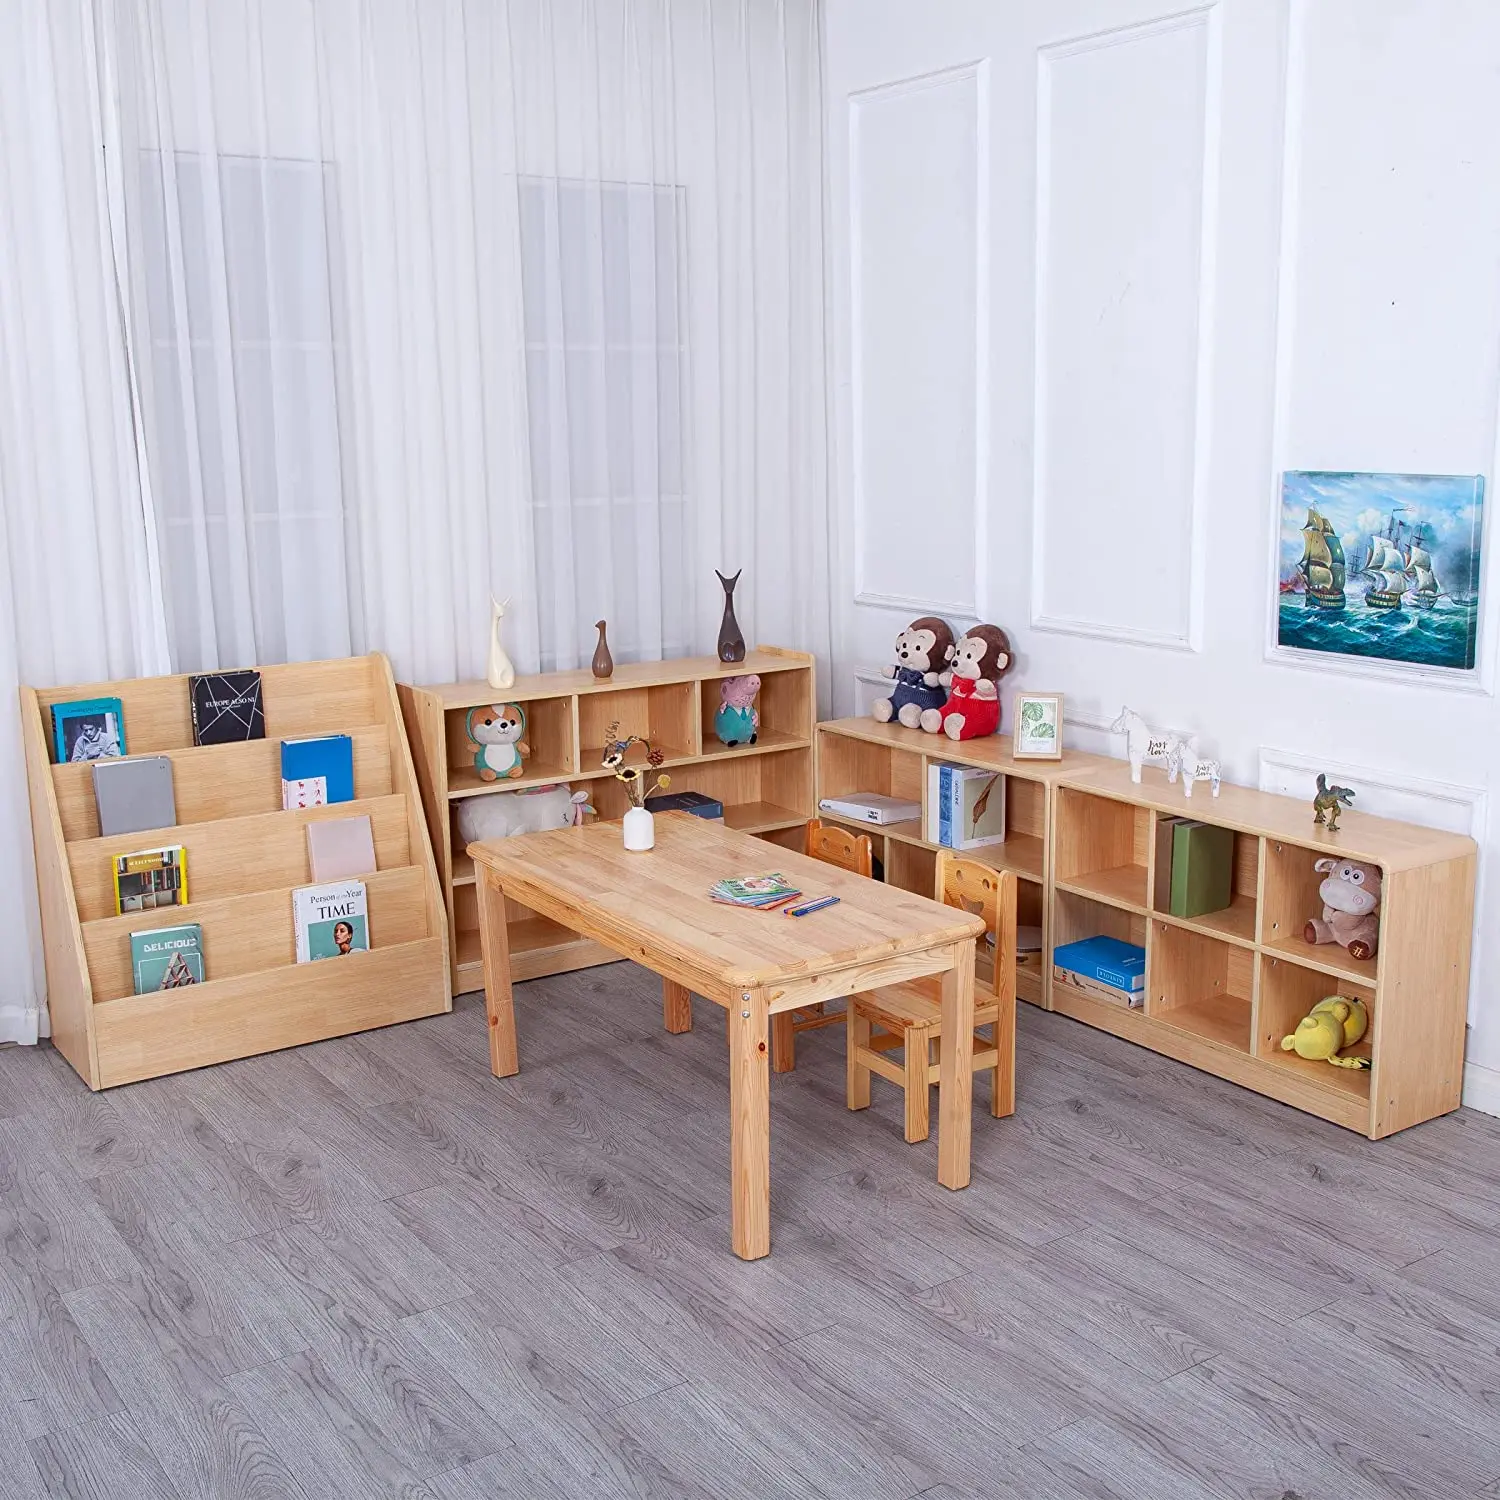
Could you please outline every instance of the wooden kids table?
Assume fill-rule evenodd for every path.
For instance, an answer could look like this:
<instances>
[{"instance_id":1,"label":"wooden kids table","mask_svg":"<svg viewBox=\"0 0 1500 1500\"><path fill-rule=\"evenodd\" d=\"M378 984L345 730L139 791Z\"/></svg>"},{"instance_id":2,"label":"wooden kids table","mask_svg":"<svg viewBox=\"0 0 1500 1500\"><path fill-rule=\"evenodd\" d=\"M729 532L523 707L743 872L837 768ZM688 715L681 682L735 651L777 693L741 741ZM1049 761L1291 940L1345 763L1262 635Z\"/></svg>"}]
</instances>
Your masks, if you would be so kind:
<instances>
[{"instance_id":1,"label":"wooden kids table","mask_svg":"<svg viewBox=\"0 0 1500 1500\"><path fill-rule=\"evenodd\" d=\"M678 1034L692 1027L691 995L696 993L727 1009L729 1038L733 1249L745 1260L769 1254L769 1017L773 1014L925 976L943 976L938 1181L953 1190L968 1186L970 1162L975 937L984 929L981 919L681 812L656 817L656 848L643 854L624 851L619 823L609 822L468 845L476 870L492 1070L500 1078L519 1070L506 933L507 897L662 975L665 1025ZM713 903L707 892L716 879L773 869L811 894L837 894L840 904L801 918Z\"/></svg>"}]
</instances>

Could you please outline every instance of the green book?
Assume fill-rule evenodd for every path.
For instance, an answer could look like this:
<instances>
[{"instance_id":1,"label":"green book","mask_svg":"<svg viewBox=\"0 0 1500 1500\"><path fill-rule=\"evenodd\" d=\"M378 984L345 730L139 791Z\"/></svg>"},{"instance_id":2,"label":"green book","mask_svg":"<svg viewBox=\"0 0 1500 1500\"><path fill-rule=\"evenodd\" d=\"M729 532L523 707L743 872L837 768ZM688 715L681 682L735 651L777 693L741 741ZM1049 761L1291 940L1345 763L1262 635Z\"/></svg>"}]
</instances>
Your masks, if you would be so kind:
<instances>
[{"instance_id":1,"label":"green book","mask_svg":"<svg viewBox=\"0 0 1500 1500\"><path fill-rule=\"evenodd\" d=\"M184 924L134 933L130 937L135 994L142 994L204 982L201 930L199 924Z\"/></svg>"},{"instance_id":2,"label":"green book","mask_svg":"<svg viewBox=\"0 0 1500 1500\"><path fill-rule=\"evenodd\" d=\"M1170 913L1178 917L1191 918L1226 908L1231 904L1234 851L1234 833L1228 828L1196 822L1184 822L1174 826L1172 840L1172 866L1170 890Z\"/></svg>"}]
</instances>

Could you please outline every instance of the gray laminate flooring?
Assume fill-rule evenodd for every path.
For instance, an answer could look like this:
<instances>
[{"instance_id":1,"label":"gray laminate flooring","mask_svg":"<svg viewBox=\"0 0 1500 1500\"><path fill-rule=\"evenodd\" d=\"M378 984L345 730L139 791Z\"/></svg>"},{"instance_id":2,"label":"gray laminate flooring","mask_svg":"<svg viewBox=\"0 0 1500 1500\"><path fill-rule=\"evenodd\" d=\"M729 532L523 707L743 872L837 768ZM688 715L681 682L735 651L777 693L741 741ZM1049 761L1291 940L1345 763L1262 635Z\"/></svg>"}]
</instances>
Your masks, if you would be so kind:
<instances>
[{"instance_id":1,"label":"gray laminate flooring","mask_svg":"<svg viewBox=\"0 0 1500 1500\"><path fill-rule=\"evenodd\" d=\"M952 1195L935 1184L935 1145L905 1146L897 1095L876 1079L876 1108L853 1116L842 1107L842 1035L833 1028L803 1039L798 1071L773 1082L773 1255L747 1266L728 1249L725 1037L721 1013L698 1000L693 1035L663 1034L657 981L628 965L520 986L521 1076L501 1083L488 1075L482 1009L471 995L449 1016L92 1096L49 1048L0 1052L0 1496L478 1499L493 1496L841 1497L940 1500L1462 1498L1500 1492L1500 1121L1466 1111L1376 1145L1059 1018L1021 1007L1018 1115L999 1123L976 1111L973 1187Z\"/></svg>"}]
</instances>

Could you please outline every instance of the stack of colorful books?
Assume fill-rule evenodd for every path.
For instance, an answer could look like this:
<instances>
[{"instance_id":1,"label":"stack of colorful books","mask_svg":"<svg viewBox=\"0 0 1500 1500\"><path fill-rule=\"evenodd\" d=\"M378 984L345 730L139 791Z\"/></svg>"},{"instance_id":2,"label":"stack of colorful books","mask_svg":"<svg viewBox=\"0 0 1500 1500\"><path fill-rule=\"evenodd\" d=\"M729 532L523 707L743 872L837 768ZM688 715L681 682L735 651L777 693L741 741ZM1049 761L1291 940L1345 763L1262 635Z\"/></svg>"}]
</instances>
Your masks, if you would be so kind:
<instances>
[{"instance_id":1,"label":"stack of colorful books","mask_svg":"<svg viewBox=\"0 0 1500 1500\"><path fill-rule=\"evenodd\" d=\"M745 908L769 909L783 906L797 899L802 893L779 873L720 879L710 888L709 895L716 902Z\"/></svg>"}]
</instances>

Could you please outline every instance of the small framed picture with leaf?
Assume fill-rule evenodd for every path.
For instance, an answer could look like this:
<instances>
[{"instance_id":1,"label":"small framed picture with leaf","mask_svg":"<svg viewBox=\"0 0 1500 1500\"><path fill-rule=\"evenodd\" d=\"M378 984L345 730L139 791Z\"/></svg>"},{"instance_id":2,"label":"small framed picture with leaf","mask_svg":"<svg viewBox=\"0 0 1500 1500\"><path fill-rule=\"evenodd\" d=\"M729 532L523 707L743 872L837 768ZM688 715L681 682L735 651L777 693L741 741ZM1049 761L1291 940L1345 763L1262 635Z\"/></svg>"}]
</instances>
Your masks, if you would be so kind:
<instances>
[{"instance_id":1,"label":"small framed picture with leaf","mask_svg":"<svg viewBox=\"0 0 1500 1500\"><path fill-rule=\"evenodd\" d=\"M1062 759L1063 694L1058 693L1040 693L1018 692L1014 699L1014 711L1012 753L1016 759Z\"/></svg>"}]
</instances>

